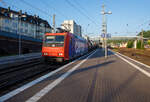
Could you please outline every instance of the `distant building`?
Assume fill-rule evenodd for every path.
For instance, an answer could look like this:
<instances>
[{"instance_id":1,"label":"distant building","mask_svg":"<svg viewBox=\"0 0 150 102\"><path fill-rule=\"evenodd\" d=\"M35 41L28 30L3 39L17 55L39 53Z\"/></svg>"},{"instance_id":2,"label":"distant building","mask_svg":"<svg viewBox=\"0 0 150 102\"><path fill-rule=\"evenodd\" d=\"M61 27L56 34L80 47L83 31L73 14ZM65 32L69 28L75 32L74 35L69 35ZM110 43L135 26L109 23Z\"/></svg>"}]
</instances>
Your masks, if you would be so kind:
<instances>
[{"instance_id":1,"label":"distant building","mask_svg":"<svg viewBox=\"0 0 150 102\"><path fill-rule=\"evenodd\" d=\"M90 36L90 40L95 41L100 41L100 37L98 36L93 37L95 36L91 37Z\"/></svg>"},{"instance_id":2,"label":"distant building","mask_svg":"<svg viewBox=\"0 0 150 102\"><path fill-rule=\"evenodd\" d=\"M86 35L81 36L88 41L90 40L90 37Z\"/></svg>"},{"instance_id":3,"label":"distant building","mask_svg":"<svg viewBox=\"0 0 150 102\"><path fill-rule=\"evenodd\" d=\"M44 33L49 32L51 32L52 28L51 27L46 20L44 20L35 15L36 16L29 15L25 12L26 13L22 13L21 9L19 12L11 10L10 7L8 9L0 7L0 30L3 31L12 33L19 34L35 38L40 39L42 39L44 34Z\"/></svg>"},{"instance_id":4,"label":"distant building","mask_svg":"<svg viewBox=\"0 0 150 102\"><path fill-rule=\"evenodd\" d=\"M82 36L82 32L81 29L82 29L80 25L77 25L75 21L73 20L66 20L62 23L61 28L69 31L71 32L69 33L77 34L75 35Z\"/></svg>"},{"instance_id":5,"label":"distant building","mask_svg":"<svg viewBox=\"0 0 150 102\"><path fill-rule=\"evenodd\" d=\"M134 40L139 38L139 36L111 36L113 37L107 39L111 40Z\"/></svg>"}]
</instances>

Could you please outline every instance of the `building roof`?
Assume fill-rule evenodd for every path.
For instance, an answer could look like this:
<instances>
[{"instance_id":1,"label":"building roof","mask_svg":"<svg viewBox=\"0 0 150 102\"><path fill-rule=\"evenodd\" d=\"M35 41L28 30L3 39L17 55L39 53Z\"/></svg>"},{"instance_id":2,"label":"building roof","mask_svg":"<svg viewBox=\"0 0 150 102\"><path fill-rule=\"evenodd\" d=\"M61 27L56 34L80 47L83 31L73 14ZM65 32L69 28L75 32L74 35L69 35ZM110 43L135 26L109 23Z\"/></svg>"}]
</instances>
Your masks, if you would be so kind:
<instances>
[{"instance_id":1,"label":"building roof","mask_svg":"<svg viewBox=\"0 0 150 102\"><path fill-rule=\"evenodd\" d=\"M22 13L22 10L21 10L18 12L10 9L10 7L6 8L4 8L0 7L0 16L12 19L15 18L11 16L14 15L15 15L15 17L21 17L21 19L23 21L33 24L41 25L43 23L45 27L47 27L52 28L46 20L44 20L38 16L35 15L33 16L26 13L28 12ZM20 16L24 15L27 17L22 17Z\"/></svg>"}]
</instances>

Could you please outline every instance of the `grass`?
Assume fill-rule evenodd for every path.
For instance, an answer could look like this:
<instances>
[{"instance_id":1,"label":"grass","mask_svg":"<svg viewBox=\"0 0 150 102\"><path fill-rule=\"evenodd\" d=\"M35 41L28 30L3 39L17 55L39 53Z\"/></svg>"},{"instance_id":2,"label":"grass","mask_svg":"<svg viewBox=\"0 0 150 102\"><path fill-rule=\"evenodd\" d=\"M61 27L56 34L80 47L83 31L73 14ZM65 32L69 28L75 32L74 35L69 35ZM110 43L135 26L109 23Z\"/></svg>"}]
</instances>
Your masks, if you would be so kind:
<instances>
[{"instance_id":1,"label":"grass","mask_svg":"<svg viewBox=\"0 0 150 102\"><path fill-rule=\"evenodd\" d=\"M118 48L113 48L112 50L116 52L120 51L119 50Z\"/></svg>"}]
</instances>

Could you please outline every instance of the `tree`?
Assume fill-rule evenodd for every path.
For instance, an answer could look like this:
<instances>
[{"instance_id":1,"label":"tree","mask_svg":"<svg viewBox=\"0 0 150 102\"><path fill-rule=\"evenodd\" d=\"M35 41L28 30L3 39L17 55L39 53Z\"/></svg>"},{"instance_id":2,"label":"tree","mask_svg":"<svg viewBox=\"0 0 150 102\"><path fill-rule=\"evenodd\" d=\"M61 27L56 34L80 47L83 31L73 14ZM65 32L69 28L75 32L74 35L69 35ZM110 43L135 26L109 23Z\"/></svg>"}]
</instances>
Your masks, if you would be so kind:
<instances>
[{"instance_id":1,"label":"tree","mask_svg":"<svg viewBox=\"0 0 150 102\"><path fill-rule=\"evenodd\" d=\"M137 41L137 49L144 49L144 44L141 45L141 41Z\"/></svg>"},{"instance_id":2,"label":"tree","mask_svg":"<svg viewBox=\"0 0 150 102\"><path fill-rule=\"evenodd\" d=\"M150 46L150 40L149 40L147 42Z\"/></svg>"},{"instance_id":3,"label":"tree","mask_svg":"<svg viewBox=\"0 0 150 102\"><path fill-rule=\"evenodd\" d=\"M150 30L146 31L143 31L143 37L146 38L150 38ZM141 36L142 32L141 32L137 35L140 36Z\"/></svg>"},{"instance_id":4,"label":"tree","mask_svg":"<svg viewBox=\"0 0 150 102\"><path fill-rule=\"evenodd\" d=\"M128 42L129 41L125 39L123 40L109 40L106 42L111 43L117 44L124 43Z\"/></svg>"},{"instance_id":5,"label":"tree","mask_svg":"<svg viewBox=\"0 0 150 102\"><path fill-rule=\"evenodd\" d=\"M133 48L134 44L134 41L128 41L127 46L127 48Z\"/></svg>"}]
</instances>

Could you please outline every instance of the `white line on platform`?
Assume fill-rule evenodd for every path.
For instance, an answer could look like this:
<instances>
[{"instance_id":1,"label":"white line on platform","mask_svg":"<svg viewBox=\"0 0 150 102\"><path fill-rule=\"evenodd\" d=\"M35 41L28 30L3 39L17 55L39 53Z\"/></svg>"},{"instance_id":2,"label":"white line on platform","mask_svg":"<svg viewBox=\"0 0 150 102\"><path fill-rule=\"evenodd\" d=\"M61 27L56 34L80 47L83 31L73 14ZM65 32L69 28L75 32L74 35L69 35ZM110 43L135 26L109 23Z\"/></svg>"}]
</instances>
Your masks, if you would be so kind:
<instances>
[{"instance_id":1,"label":"white line on platform","mask_svg":"<svg viewBox=\"0 0 150 102\"><path fill-rule=\"evenodd\" d=\"M113 53L116 53L122 56L135 62L144 66L148 68L150 68L150 66L140 62L129 57L122 54L118 52L115 52L109 49L107 49Z\"/></svg>"},{"instance_id":2,"label":"white line on platform","mask_svg":"<svg viewBox=\"0 0 150 102\"><path fill-rule=\"evenodd\" d=\"M27 89L40 82L51 76L60 71L64 69L68 66L74 63L78 60L79 60L84 57L88 55L85 55L81 57L72 62L65 65L61 67L56 70L49 73L33 81L24 85L23 86L12 91L0 97L0 102L3 102L13 97L19 93Z\"/></svg>"},{"instance_id":3,"label":"white line on platform","mask_svg":"<svg viewBox=\"0 0 150 102\"><path fill-rule=\"evenodd\" d=\"M149 73L146 71L142 69L136 65L130 62L119 55L115 53L116 57L117 56L132 66L144 74L148 77L150 77L150 73Z\"/></svg>"},{"instance_id":4,"label":"white line on platform","mask_svg":"<svg viewBox=\"0 0 150 102\"><path fill-rule=\"evenodd\" d=\"M120 53L116 52L118 54L122 56L131 60L144 66L148 68L150 68L150 66L147 65L138 61L131 58Z\"/></svg>"},{"instance_id":5,"label":"white line on platform","mask_svg":"<svg viewBox=\"0 0 150 102\"><path fill-rule=\"evenodd\" d=\"M75 66L64 74L57 79L55 81L48 85L43 89L39 92L34 95L34 96L30 98L25 102L36 102L49 92L60 83L62 82L60 81L62 81L74 71L80 66L82 65L80 64L82 64L89 58L94 54L95 54L96 50L95 52L82 61L77 65Z\"/></svg>"}]
</instances>

